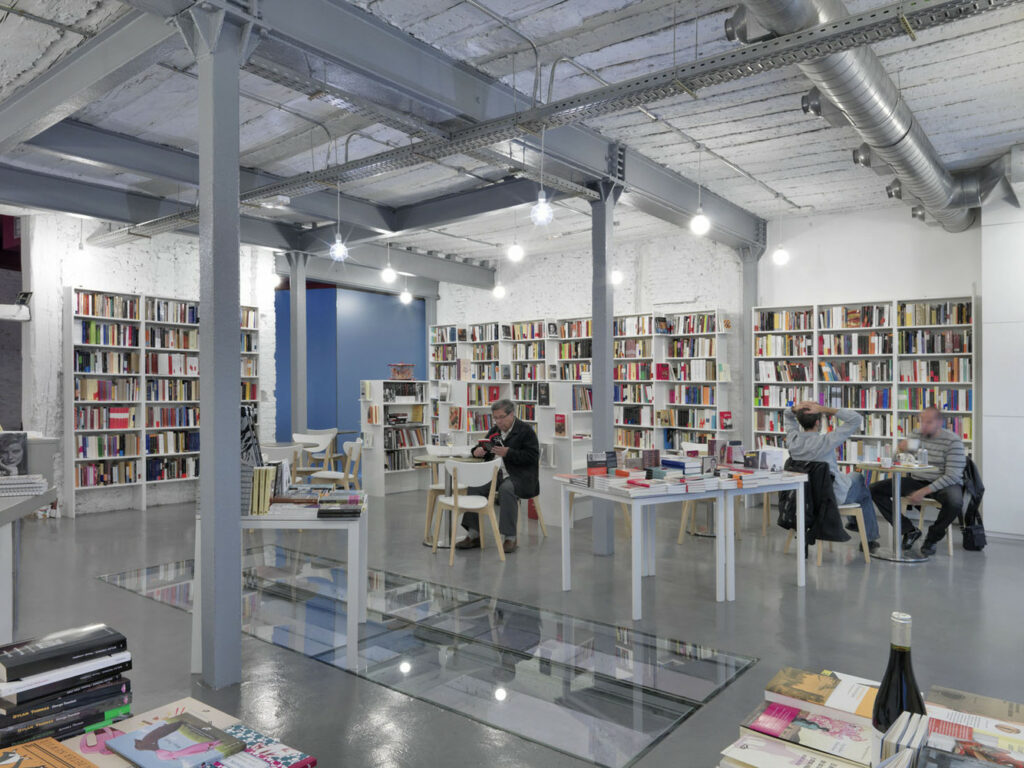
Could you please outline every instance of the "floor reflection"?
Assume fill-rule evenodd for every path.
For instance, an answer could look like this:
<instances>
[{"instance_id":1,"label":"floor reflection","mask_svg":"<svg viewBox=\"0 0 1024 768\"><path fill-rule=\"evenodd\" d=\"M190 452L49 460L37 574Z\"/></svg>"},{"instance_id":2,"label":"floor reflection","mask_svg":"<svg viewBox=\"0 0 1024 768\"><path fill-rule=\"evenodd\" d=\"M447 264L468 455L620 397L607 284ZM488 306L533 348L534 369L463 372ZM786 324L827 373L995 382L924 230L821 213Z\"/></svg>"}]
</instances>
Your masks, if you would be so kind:
<instances>
[{"instance_id":1,"label":"floor reflection","mask_svg":"<svg viewBox=\"0 0 1024 768\"><path fill-rule=\"evenodd\" d=\"M369 680L588 761L615 768L629 765L752 665L755 659L498 599L460 589L377 570L368 574L368 616L358 639L358 667L353 672ZM271 543L247 549L243 556L243 628L246 633L342 669L348 669L346 619L348 581L345 563ZM192 607L193 560L186 560L99 577L106 582L186 611Z\"/></svg>"}]
</instances>

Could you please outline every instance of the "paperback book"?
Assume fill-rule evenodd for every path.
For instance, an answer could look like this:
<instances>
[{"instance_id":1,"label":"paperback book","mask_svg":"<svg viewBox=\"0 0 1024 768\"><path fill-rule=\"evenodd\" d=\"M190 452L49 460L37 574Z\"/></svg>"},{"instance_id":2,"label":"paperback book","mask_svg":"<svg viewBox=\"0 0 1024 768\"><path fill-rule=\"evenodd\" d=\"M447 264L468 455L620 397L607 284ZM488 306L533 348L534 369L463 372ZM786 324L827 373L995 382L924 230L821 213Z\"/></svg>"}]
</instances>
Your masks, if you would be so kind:
<instances>
[{"instance_id":1,"label":"paperback book","mask_svg":"<svg viewBox=\"0 0 1024 768\"><path fill-rule=\"evenodd\" d=\"M822 754L810 752L798 746L766 736L747 733L723 751L720 765L724 768L853 768L859 764Z\"/></svg>"},{"instance_id":2,"label":"paperback book","mask_svg":"<svg viewBox=\"0 0 1024 768\"><path fill-rule=\"evenodd\" d=\"M235 724L225 728L226 733L245 742L245 750L214 763L215 768L314 768L317 764L316 758L301 752L242 724Z\"/></svg>"},{"instance_id":3,"label":"paperback book","mask_svg":"<svg viewBox=\"0 0 1024 768\"><path fill-rule=\"evenodd\" d=\"M785 667L766 686L765 699L826 716L835 715L856 723L870 727L872 711L877 690L877 683L846 675L840 675L834 672L816 673Z\"/></svg>"},{"instance_id":4,"label":"paperback book","mask_svg":"<svg viewBox=\"0 0 1024 768\"><path fill-rule=\"evenodd\" d=\"M774 702L765 702L741 724L741 736L744 730L758 732L809 749L865 766L870 766L871 756L872 733L869 727L834 717L830 717Z\"/></svg>"},{"instance_id":5,"label":"paperback book","mask_svg":"<svg viewBox=\"0 0 1024 768\"><path fill-rule=\"evenodd\" d=\"M0 749L0 765L16 768L96 768L95 764L64 746L51 737L29 742L7 749Z\"/></svg>"},{"instance_id":6,"label":"paperback book","mask_svg":"<svg viewBox=\"0 0 1024 768\"><path fill-rule=\"evenodd\" d=\"M13 681L87 660L94 657L109 655L127 648L126 637L104 624L95 624L61 631L24 641L0 647L0 682Z\"/></svg>"},{"instance_id":7,"label":"paperback book","mask_svg":"<svg viewBox=\"0 0 1024 768\"><path fill-rule=\"evenodd\" d=\"M925 697L926 705L930 710L932 705L943 708L977 715L998 720L1024 724L1024 704L973 694L939 686L932 686Z\"/></svg>"},{"instance_id":8,"label":"paperback book","mask_svg":"<svg viewBox=\"0 0 1024 768\"><path fill-rule=\"evenodd\" d=\"M206 768L245 749L245 742L188 713L182 713L110 739L106 744L109 750L121 756L140 768Z\"/></svg>"},{"instance_id":9,"label":"paperback book","mask_svg":"<svg viewBox=\"0 0 1024 768\"><path fill-rule=\"evenodd\" d=\"M131 656L129 652L123 651L112 655L99 657L51 671L30 676L14 682L0 683L0 697L5 705L16 706L32 700L41 699L62 692L69 692L85 684L98 684L131 668Z\"/></svg>"}]
</instances>

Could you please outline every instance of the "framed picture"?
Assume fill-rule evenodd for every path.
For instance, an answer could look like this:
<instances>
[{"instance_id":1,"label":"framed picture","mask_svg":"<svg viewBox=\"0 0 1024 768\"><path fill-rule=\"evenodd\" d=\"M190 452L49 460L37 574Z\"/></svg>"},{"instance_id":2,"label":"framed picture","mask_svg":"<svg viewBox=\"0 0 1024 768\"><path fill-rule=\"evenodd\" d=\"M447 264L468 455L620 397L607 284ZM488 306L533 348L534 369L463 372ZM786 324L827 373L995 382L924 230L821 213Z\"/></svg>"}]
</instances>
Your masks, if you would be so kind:
<instances>
[{"instance_id":1,"label":"framed picture","mask_svg":"<svg viewBox=\"0 0 1024 768\"><path fill-rule=\"evenodd\" d=\"M23 432L0 432L0 476L14 476L27 474L27 460L28 456L27 445L27 434Z\"/></svg>"}]
</instances>

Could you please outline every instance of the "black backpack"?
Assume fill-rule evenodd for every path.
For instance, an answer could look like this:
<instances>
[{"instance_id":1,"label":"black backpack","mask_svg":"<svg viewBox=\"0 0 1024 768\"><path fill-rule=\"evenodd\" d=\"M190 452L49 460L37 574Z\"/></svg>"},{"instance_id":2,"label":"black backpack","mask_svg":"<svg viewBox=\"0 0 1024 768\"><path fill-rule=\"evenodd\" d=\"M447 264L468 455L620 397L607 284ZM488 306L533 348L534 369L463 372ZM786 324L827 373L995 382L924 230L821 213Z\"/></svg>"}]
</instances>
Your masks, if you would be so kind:
<instances>
[{"instance_id":1,"label":"black backpack","mask_svg":"<svg viewBox=\"0 0 1024 768\"><path fill-rule=\"evenodd\" d=\"M963 476L963 485L965 500L965 508L963 532L963 549L971 551L981 551L986 545L986 535L980 511L980 507L985 490L978 468L972 459L968 457Z\"/></svg>"}]
</instances>

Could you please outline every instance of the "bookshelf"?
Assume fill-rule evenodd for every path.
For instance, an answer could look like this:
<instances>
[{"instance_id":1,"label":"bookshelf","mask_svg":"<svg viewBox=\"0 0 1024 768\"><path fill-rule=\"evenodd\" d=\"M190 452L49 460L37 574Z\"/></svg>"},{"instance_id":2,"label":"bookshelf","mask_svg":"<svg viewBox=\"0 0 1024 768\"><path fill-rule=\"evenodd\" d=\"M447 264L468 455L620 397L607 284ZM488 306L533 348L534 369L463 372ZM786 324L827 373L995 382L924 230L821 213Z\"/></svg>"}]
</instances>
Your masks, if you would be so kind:
<instances>
[{"instance_id":1,"label":"bookshelf","mask_svg":"<svg viewBox=\"0 0 1024 768\"><path fill-rule=\"evenodd\" d=\"M897 440L917 428L921 409L936 404L946 415L947 428L960 435L970 453L976 441L974 430L975 313L973 296L931 299L904 299L792 307L760 307L753 310L754 350L754 445L783 445L782 412L798 400L811 399L828 406L853 408L865 417L865 429L840 448L839 463L848 470L858 462L892 454ZM792 381L770 380L788 373ZM822 429L832 429L831 418Z\"/></svg>"},{"instance_id":2,"label":"bookshelf","mask_svg":"<svg viewBox=\"0 0 1024 768\"><path fill-rule=\"evenodd\" d=\"M656 447L666 451L683 450L686 443L704 443L719 438L732 429L726 386L727 381L720 381L728 367L720 364L725 359L728 333L726 319L720 310L697 310L666 318L655 340L658 347L655 374L655 399Z\"/></svg>"},{"instance_id":3,"label":"bookshelf","mask_svg":"<svg viewBox=\"0 0 1024 768\"><path fill-rule=\"evenodd\" d=\"M592 326L590 318L572 318L558 321L557 363L558 378L562 380L588 382L592 379L591 369L592 359Z\"/></svg>"},{"instance_id":4,"label":"bookshelf","mask_svg":"<svg viewBox=\"0 0 1024 768\"><path fill-rule=\"evenodd\" d=\"M413 460L418 455L426 452L426 447L431 441L430 423L428 417L430 382L415 380L365 380L360 383L360 414L364 457L362 466L364 489L371 495L384 495L388 493L424 489L429 481L429 474Z\"/></svg>"},{"instance_id":5,"label":"bookshelf","mask_svg":"<svg viewBox=\"0 0 1024 768\"><path fill-rule=\"evenodd\" d=\"M536 427L538 423L538 383L548 381L548 345L545 319L518 321L508 326L510 339L510 371L511 375L509 396L516 404L517 417Z\"/></svg>"},{"instance_id":6,"label":"bookshelf","mask_svg":"<svg viewBox=\"0 0 1024 768\"><path fill-rule=\"evenodd\" d=\"M654 430L655 391L654 382L654 317L650 314L616 316L613 320L613 395L614 447L636 452L655 447Z\"/></svg>"},{"instance_id":7,"label":"bookshelf","mask_svg":"<svg viewBox=\"0 0 1024 768\"><path fill-rule=\"evenodd\" d=\"M430 373L428 378L435 381L450 380L456 379L458 374L458 353L459 327L454 325L432 325L430 329L429 357L430 363ZM462 328L464 337L466 330Z\"/></svg>"},{"instance_id":8,"label":"bookshelf","mask_svg":"<svg viewBox=\"0 0 1024 768\"><path fill-rule=\"evenodd\" d=\"M69 288L65 292L65 367L64 388L66 437L64 508L74 517L77 492L132 489L138 509L146 509L148 486L195 481L199 475L199 311L197 300ZM241 359L241 402L259 402L259 343L258 308L240 307Z\"/></svg>"}]
</instances>

